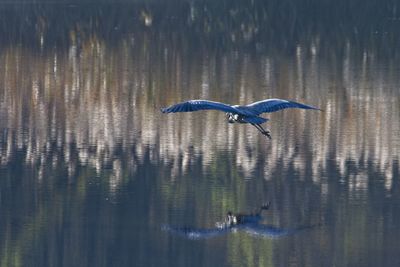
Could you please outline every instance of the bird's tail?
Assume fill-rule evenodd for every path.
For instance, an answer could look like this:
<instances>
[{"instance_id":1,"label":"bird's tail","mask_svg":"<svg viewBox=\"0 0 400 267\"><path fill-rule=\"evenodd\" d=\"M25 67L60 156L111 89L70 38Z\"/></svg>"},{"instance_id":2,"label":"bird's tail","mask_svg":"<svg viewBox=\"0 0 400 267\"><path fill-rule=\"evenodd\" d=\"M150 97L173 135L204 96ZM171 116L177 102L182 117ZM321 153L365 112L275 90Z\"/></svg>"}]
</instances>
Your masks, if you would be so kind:
<instances>
[{"instance_id":1,"label":"bird's tail","mask_svg":"<svg viewBox=\"0 0 400 267\"><path fill-rule=\"evenodd\" d=\"M256 124L260 124L264 123L268 121L268 119L256 116L252 117L243 117L243 120L248 123Z\"/></svg>"}]
</instances>

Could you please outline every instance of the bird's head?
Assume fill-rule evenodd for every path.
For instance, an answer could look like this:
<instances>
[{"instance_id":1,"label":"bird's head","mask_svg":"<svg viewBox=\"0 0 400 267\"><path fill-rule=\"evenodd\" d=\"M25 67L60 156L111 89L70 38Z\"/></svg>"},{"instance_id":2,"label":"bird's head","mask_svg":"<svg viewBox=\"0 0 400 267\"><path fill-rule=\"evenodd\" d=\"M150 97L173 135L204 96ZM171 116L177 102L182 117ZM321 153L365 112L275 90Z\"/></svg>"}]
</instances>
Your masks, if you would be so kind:
<instances>
[{"instance_id":1,"label":"bird's head","mask_svg":"<svg viewBox=\"0 0 400 267\"><path fill-rule=\"evenodd\" d=\"M235 123L234 115L232 113L228 112L226 113L226 117L229 123Z\"/></svg>"}]
</instances>

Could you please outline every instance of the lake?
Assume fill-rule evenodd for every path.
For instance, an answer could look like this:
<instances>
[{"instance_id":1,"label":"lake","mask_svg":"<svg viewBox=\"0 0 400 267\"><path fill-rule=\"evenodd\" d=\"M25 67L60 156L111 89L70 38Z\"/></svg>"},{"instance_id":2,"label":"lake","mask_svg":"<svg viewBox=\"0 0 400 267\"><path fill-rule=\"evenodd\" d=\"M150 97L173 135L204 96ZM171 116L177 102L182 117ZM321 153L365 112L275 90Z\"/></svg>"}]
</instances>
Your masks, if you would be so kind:
<instances>
[{"instance_id":1,"label":"lake","mask_svg":"<svg viewBox=\"0 0 400 267\"><path fill-rule=\"evenodd\" d=\"M102 1L32 1L0 3L0 266L400 266L400 15L397 1L305 1L154 1L111 2ZM189 113L161 114L160 108L191 99L203 99L243 105L267 98L289 99L317 107L323 111L290 109L262 115L270 120L263 126L271 132L271 141L250 125L228 123L224 113L215 111ZM242 231L231 231L208 238L189 238L164 229L169 226L184 229L215 229L215 223L223 220L228 211L248 213L269 201L272 205L263 214L261 225L290 230L305 229L280 236L265 236Z\"/></svg>"}]
</instances>

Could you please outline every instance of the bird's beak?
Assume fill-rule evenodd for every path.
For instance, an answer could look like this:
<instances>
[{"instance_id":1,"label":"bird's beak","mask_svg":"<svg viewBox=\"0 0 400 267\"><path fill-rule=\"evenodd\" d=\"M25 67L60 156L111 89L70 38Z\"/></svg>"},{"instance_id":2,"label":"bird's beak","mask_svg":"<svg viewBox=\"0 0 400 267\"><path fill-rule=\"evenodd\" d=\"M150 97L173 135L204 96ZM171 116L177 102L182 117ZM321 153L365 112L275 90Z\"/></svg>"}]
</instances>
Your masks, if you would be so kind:
<instances>
[{"instance_id":1,"label":"bird's beak","mask_svg":"<svg viewBox=\"0 0 400 267\"><path fill-rule=\"evenodd\" d=\"M229 123L234 123L235 122L231 113L226 113L226 117Z\"/></svg>"}]
</instances>

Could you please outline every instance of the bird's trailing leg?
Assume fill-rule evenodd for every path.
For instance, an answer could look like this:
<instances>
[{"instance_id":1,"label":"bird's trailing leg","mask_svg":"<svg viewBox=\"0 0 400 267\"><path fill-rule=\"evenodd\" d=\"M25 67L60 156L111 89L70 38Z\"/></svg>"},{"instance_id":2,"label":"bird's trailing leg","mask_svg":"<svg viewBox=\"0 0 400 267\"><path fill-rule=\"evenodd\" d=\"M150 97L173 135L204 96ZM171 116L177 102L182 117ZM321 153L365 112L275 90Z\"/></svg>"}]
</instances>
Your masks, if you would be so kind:
<instances>
[{"instance_id":1,"label":"bird's trailing leg","mask_svg":"<svg viewBox=\"0 0 400 267\"><path fill-rule=\"evenodd\" d=\"M264 129L260 124L256 124L252 123L252 125L258 129L262 134L266 136L270 139L271 139L271 137L270 132Z\"/></svg>"}]
</instances>

